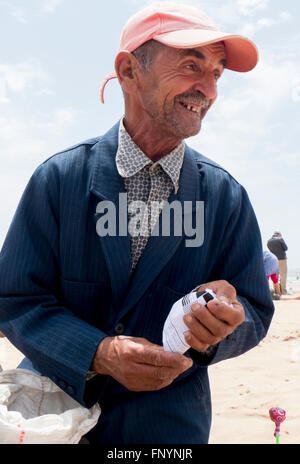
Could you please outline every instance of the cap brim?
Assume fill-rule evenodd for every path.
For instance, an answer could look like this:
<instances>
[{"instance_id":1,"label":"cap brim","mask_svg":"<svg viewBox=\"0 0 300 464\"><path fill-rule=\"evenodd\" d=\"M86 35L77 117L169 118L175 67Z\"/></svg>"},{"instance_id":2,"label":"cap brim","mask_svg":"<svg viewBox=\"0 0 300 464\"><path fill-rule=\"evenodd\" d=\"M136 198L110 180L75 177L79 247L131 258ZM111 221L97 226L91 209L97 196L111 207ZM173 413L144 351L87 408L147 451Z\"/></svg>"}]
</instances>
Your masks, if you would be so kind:
<instances>
[{"instance_id":1,"label":"cap brim","mask_svg":"<svg viewBox=\"0 0 300 464\"><path fill-rule=\"evenodd\" d=\"M194 48L203 46L220 41L224 41L227 55L227 64L226 68L234 71L243 72L251 71L257 64L259 58L258 51L254 43L248 39L241 36L223 33L219 31L198 29L189 29L187 30L180 30L154 36L153 39L171 47L178 48Z\"/></svg>"}]
</instances>

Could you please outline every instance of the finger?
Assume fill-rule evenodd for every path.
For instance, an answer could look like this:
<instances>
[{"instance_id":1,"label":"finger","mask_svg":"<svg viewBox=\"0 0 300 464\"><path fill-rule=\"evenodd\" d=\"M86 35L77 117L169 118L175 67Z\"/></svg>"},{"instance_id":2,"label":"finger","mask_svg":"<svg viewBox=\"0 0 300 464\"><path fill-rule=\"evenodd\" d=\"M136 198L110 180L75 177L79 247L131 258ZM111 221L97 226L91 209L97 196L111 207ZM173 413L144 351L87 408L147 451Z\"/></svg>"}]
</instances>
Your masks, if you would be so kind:
<instances>
[{"instance_id":1,"label":"finger","mask_svg":"<svg viewBox=\"0 0 300 464\"><path fill-rule=\"evenodd\" d=\"M189 331L185 333L185 339L188 345L192 348L200 352L204 352L208 349L210 345L202 342L198 339Z\"/></svg>"},{"instance_id":2,"label":"finger","mask_svg":"<svg viewBox=\"0 0 300 464\"><path fill-rule=\"evenodd\" d=\"M135 360L139 363L143 363L148 364L159 367L168 367L184 371L191 367L193 363L191 359L179 354L175 353L168 352L159 349L147 347L143 347L138 354Z\"/></svg>"},{"instance_id":3,"label":"finger","mask_svg":"<svg viewBox=\"0 0 300 464\"><path fill-rule=\"evenodd\" d=\"M201 342L210 346L211 345L219 343L221 341L221 337L218 337L213 333L206 327L201 323L199 321L194 315L187 315L184 317L184 321L190 332ZM216 319L214 317L210 315L211 320L212 319Z\"/></svg>"},{"instance_id":4,"label":"finger","mask_svg":"<svg viewBox=\"0 0 300 464\"><path fill-rule=\"evenodd\" d=\"M236 327L242 323L245 318L245 313L242 305L236 300L231 307L219 301L210 301L207 306L207 308L211 314L220 319L232 327Z\"/></svg>"},{"instance_id":5,"label":"finger","mask_svg":"<svg viewBox=\"0 0 300 464\"><path fill-rule=\"evenodd\" d=\"M172 380L166 380L154 383L153 382L153 381L148 382L146 381L142 384L135 384L127 386L126 387L131 391L137 392L148 391L157 391L162 389L168 386L173 383L174 379L170 379Z\"/></svg>"},{"instance_id":6,"label":"finger","mask_svg":"<svg viewBox=\"0 0 300 464\"><path fill-rule=\"evenodd\" d=\"M191 307L193 314L197 319L205 328L209 330L209 332L219 341L210 343L211 344L217 343L228 335L233 331L229 326L226 321L221 320L221 319L218 315L213 313L209 310L209 306L205 307L198 304L196 304Z\"/></svg>"},{"instance_id":7,"label":"finger","mask_svg":"<svg viewBox=\"0 0 300 464\"><path fill-rule=\"evenodd\" d=\"M127 387L128 389L136 391L157 390L171 384L178 375L180 375L180 372L171 368L161 367L157 367L144 364L133 364L129 370L125 373L123 382Z\"/></svg>"},{"instance_id":8,"label":"finger","mask_svg":"<svg viewBox=\"0 0 300 464\"><path fill-rule=\"evenodd\" d=\"M162 367L152 366L148 364L142 364L136 363L132 365L132 369L131 374L134 379L141 378L149 380L153 382L153 385L157 381L171 381L179 375L178 370L173 368L167 367Z\"/></svg>"}]
</instances>

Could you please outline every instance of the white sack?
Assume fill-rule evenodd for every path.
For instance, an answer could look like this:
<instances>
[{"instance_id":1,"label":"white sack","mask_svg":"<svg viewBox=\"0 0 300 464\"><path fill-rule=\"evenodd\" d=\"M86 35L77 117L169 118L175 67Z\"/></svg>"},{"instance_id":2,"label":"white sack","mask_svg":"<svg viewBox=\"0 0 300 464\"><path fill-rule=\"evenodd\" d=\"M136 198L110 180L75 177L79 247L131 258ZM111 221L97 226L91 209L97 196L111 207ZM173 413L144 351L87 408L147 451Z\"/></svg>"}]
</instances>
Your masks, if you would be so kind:
<instances>
[{"instance_id":1,"label":"white sack","mask_svg":"<svg viewBox=\"0 0 300 464\"><path fill-rule=\"evenodd\" d=\"M83 436L97 424L101 411L98 403L90 409L85 408L64 392L48 378L40 376L28 370L20 369L14 369L0 372L0 444L77 444Z\"/></svg>"}]
</instances>

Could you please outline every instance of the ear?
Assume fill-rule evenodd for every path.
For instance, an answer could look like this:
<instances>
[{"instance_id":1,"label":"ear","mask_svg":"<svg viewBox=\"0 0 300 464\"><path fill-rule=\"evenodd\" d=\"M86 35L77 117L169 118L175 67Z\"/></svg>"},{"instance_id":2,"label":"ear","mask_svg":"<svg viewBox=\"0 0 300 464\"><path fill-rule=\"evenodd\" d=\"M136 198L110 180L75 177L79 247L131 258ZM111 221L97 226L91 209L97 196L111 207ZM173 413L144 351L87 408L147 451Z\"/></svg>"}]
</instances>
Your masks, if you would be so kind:
<instances>
[{"instance_id":1,"label":"ear","mask_svg":"<svg viewBox=\"0 0 300 464\"><path fill-rule=\"evenodd\" d=\"M138 61L134 55L127 51L122 51L118 53L118 54L115 60L115 70L120 84L125 92L130 93L135 92L136 88L136 81L137 77L136 72L138 65Z\"/></svg>"}]
</instances>

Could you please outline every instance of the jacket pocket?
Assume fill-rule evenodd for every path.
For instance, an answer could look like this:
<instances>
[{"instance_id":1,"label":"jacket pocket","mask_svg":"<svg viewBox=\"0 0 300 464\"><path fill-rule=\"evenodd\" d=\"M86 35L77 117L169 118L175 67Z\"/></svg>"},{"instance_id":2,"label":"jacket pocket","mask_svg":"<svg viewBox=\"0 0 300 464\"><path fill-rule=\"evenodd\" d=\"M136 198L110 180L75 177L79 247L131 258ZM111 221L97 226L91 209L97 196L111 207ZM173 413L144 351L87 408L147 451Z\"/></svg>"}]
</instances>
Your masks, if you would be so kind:
<instances>
[{"instance_id":1,"label":"jacket pocket","mask_svg":"<svg viewBox=\"0 0 300 464\"><path fill-rule=\"evenodd\" d=\"M107 312L111 302L111 289L103 282L90 282L72 281L64 279L61 279L61 295L64 305L76 315L90 324L100 328L105 326L105 315Z\"/></svg>"},{"instance_id":2,"label":"jacket pocket","mask_svg":"<svg viewBox=\"0 0 300 464\"><path fill-rule=\"evenodd\" d=\"M136 331L138 331L138 335L147 339L153 343L160 345L162 345L162 334L165 321L174 303L183 297L184 294L165 286L160 286L153 292L148 293L141 301L135 311L137 311Z\"/></svg>"}]
</instances>

